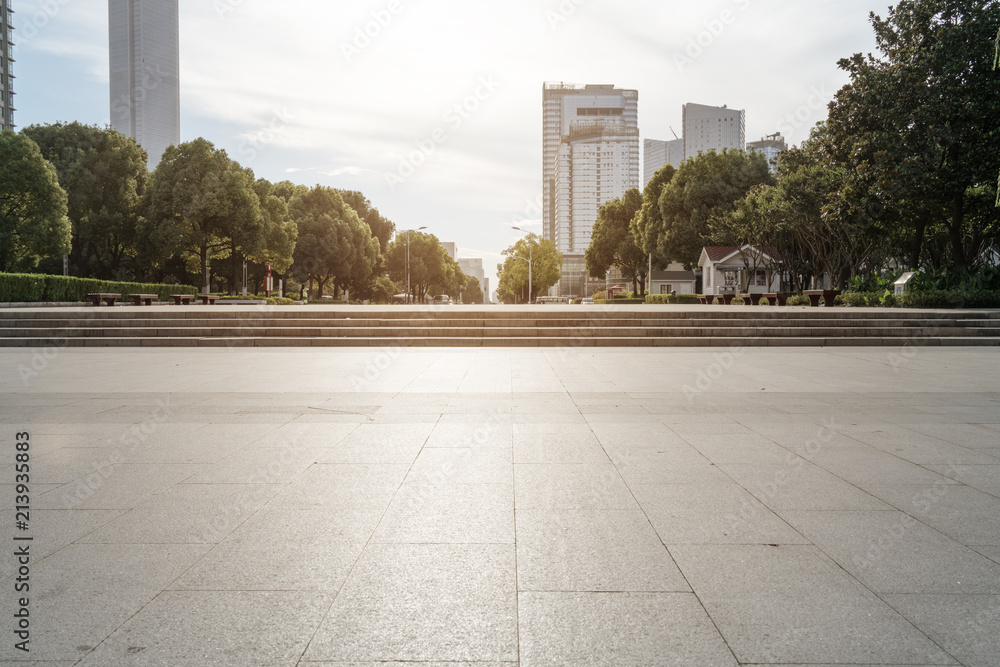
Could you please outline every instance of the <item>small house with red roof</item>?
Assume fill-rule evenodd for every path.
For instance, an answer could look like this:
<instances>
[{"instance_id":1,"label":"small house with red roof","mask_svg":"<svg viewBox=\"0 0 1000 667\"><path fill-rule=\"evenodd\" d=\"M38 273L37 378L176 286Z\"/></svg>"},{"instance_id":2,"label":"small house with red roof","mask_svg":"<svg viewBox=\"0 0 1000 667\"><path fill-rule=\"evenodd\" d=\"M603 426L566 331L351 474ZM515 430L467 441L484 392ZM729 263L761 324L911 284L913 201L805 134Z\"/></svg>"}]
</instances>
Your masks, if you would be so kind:
<instances>
[{"instance_id":1,"label":"small house with red roof","mask_svg":"<svg viewBox=\"0 0 1000 667\"><path fill-rule=\"evenodd\" d=\"M707 246L703 248L698 264L703 273L702 294L760 294L781 292L782 261L778 252L773 248L758 248L748 244L743 246Z\"/></svg>"}]
</instances>

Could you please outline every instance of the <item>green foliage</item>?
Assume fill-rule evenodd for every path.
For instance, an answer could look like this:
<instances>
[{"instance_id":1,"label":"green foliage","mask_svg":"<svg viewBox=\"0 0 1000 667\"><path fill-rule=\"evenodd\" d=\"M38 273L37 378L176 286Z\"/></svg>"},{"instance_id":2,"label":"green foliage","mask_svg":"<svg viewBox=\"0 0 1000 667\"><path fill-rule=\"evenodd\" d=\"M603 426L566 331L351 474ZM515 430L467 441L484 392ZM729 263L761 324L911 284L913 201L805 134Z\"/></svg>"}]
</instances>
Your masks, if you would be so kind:
<instances>
[{"instance_id":1,"label":"green foliage","mask_svg":"<svg viewBox=\"0 0 1000 667\"><path fill-rule=\"evenodd\" d=\"M20 274L0 273L0 302L85 302L87 293L109 293L122 294L125 298L132 294L157 294L159 299L168 301L171 294L197 294L197 289L189 286L125 282L36 274Z\"/></svg>"},{"instance_id":2,"label":"green foliage","mask_svg":"<svg viewBox=\"0 0 1000 667\"><path fill-rule=\"evenodd\" d=\"M647 302L645 298L617 298L612 300L606 299L594 299L594 304L607 305L631 305L646 304Z\"/></svg>"},{"instance_id":3,"label":"green foliage","mask_svg":"<svg viewBox=\"0 0 1000 667\"><path fill-rule=\"evenodd\" d=\"M762 153L755 151L748 154L739 150L724 150L720 152L711 151L686 160L663 189L659 202L662 224L660 230L653 225L647 225L643 245L646 250L653 248L660 263L679 262L689 269L696 265L703 247L712 243L709 224L711 220L728 212L755 186L774 182L766 159Z\"/></svg>"},{"instance_id":4,"label":"green foliage","mask_svg":"<svg viewBox=\"0 0 1000 667\"><path fill-rule=\"evenodd\" d=\"M648 272L648 255L638 247L630 228L632 221L641 211L643 204L643 197L637 189L630 189L620 198L609 201L600 207L597 219L593 227L591 241L585 253L585 259L588 272L592 277L602 278L612 266L617 267L625 278L632 281L634 290L645 284L645 279Z\"/></svg>"},{"instance_id":5,"label":"green foliage","mask_svg":"<svg viewBox=\"0 0 1000 667\"><path fill-rule=\"evenodd\" d=\"M152 263L162 263L171 256L189 252L197 256L200 264L203 292L209 291L210 263L213 258L231 257L234 277L237 271L237 254L252 257L260 253L265 243L267 227L254 186L255 180L252 172L230 159L224 150L216 149L208 140L200 139L167 148L153 175L152 182L143 199L146 221L139 234L145 242L145 255Z\"/></svg>"},{"instance_id":6,"label":"green foliage","mask_svg":"<svg viewBox=\"0 0 1000 667\"><path fill-rule=\"evenodd\" d=\"M382 216L378 210L372 206L371 202L361 192L355 191L340 190L339 192L346 203L356 211L361 220L365 222L369 227L373 236L378 239L380 246L380 253L385 254L395 232L395 223Z\"/></svg>"},{"instance_id":7,"label":"green foliage","mask_svg":"<svg viewBox=\"0 0 1000 667\"><path fill-rule=\"evenodd\" d=\"M484 303L484 296L483 289L477 278L472 276L467 276L468 280L465 288L461 294L463 304L471 304L476 305Z\"/></svg>"},{"instance_id":8,"label":"green foliage","mask_svg":"<svg viewBox=\"0 0 1000 667\"><path fill-rule=\"evenodd\" d=\"M289 205L289 215L298 227L298 238L294 254L293 272L301 281L316 281L319 291L313 296L321 297L328 282L336 289L352 289L368 282L380 260L379 241L372 236L371 230L335 189L318 185L312 189L295 195Z\"/></svg>"},{"instance_id":9,"label":"green foliage","mask_svg":"<svg viewBox=\"0 0 1000 667\"><path fill-rule=\"evenodd\" d=\"M700 304L699 296L692 294L679 294L675 295L665 294L651 294L646 296L646 303L663 305L668 304L677 305L675 304L688 305Z\"/></svg>"},{"instance_id":10,"label":"green foliage","mask_svg":"<svg viewBox=\"0 0 1000 667\"><path fill-rule=\"evenodd\" d=\"M643 190L642 199L642 207L630 223L630 229L638 245L646 255L653 254L654 266L659 269L665 268L668 263L667 258L658 254L658 239L664 228L659 202L664 188L670 183L676 172L675 168L668 164L660 168Z\"/></svg>"},{"instance_id":11,"label":"green foliage","mask_svg":"<svg viewBox=\"0 0 1000 667\"><path fill-rule=\"evenodd\" d=\"M504 260L497 268L499 279L497 295L503 303L525 303L528 299L528 258L532 262L531 281L531 299L541 295L560 279L563 259L553 242L532 233L521 239L501 253Z\"/></svg>"},{"instance_id":12,"label":"green foliage","mask_svg":"<svg viewBox=\"0 0 1000 667\"><path fill-rule=\"evenodd\" d=\"M390 278L402 286L405 292L408 274L411 293L414 303L422 303L425 295L431 292L435 293L458 294L458 292L448 292L449 286L454 286L461 271L456 261L452 259L435 235L417 231L401 231L389 245L387 263Z\"/></svg>"},{"instance_id":13,"label":"green foliage","mask_svg":"<svg viewBox=\"0 0 1000 667\"><path fill-rule=\"evenodd\" d=\"M139 204L148 180L146 152L133 140L114 130L72 122L68 124L32 125L21 132L36 142L45 158L55 166L60 184L68 195L68 216L72 225L72 248L69 262L75 273L87 277L113 279L135 274L136 235L140 213Z\"/></svg>"},{"instance_id":14,"label":"green foliage","mask_svg":"<svg viewBox=\"0 0 1000 667\"><path fill-rule=\"evenodd\" d=\"M37 144L25 135L19 135L4 129L0 134L0 271L34 270L42 258L67 254L71 247L71 226L67 216L67 195L59 184L56 169L45 160Z\"/></svg>"},{"instance_id":15,"label":"green foliage","mask_svg":"<svg viewBox=\"0 0 1000 667\"><path fill-rule=\"evenodd\" d=\"M810 301L808 297L804 295L792 295L787 299L786 304L788 306L810 306Z\"/></svg>"},{"instance_id":16,"label":"green foliage","mask_svg":"<svg viewBox=\"0 0 1000 667\"><path fill-rule=\"evenodd\" d=\"M884 19L873 14L871 19L879 52L874 55L857 54L838 63L852 77L830 106L829 122L831 159L844 167L845 184L840 199L841 210L863 218L866 214L883 226L901 264L961 270L981 262L986 249L1000 240L1000 213L995 206L994 179L1000 165L1000 150L995 119L1000 118L1000 90L989 59L1000 23L1000 3L959 0L901 0Z\"/></svg>"}]
</instances>

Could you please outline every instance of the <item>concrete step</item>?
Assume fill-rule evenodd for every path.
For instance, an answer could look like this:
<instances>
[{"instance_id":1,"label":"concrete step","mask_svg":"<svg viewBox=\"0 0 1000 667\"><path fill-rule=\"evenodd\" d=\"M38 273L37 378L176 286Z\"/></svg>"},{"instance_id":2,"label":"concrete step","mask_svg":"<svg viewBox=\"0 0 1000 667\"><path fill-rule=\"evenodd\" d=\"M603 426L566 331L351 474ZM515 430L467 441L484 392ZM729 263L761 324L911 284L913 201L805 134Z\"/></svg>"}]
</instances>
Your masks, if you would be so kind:
<instances>
[{"instance_id":1,"label":"concrete step","mask_svg":"<svg viewBox=\"0 0 1000 667\"><path fill-rule=\"evenodd\" d=\"M868 309L664 308L638 306L628 309L533 308L529 309L483 308L326 308L231 308L214 310L210 307L99 308L8 310L0 313L0 346L257 346L536 346L569 347L606 346L647 346L890 345L995 345L1000 339L1000 311L897 311Z\"/></svg>"}]
</instances>

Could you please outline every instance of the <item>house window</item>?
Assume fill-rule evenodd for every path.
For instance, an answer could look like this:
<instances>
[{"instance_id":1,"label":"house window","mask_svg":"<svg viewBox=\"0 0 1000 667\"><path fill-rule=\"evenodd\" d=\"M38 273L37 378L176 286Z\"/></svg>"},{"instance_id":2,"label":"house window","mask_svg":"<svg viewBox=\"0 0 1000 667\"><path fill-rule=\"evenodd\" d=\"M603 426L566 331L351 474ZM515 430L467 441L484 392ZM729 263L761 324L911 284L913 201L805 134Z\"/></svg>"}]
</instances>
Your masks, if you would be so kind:
<instances>
[{"instance_id":1,"label":"house window","mask_svg":"<svg viewBox=\"0 0 1000 667\"><path fill-rule=\"evenodd\" d=\"M755 281L756 286L762 286L767 287L766 274L765 270L757 270L756 273L756 283Z\"/></svg>"},{"instance_id":2,"label":"house window","mask_svg":"<svg viewBox=\"0 0 1000 667\"><path fill-rule=\"evenodd\" d=\"M669 289L667 285L661 283L660 288L660 294L667 294L669 293Z\"/></svg>"},{"instance_id":3,"label":"house window","mask_svg":"<svg viewBox=\"0 0 1000 667\"><path fill-rule=\"evenodd\" d=\"M737 275L735 271L725 271L725 287L735 287L736 283Z\"/></svg>"}]
</instances>

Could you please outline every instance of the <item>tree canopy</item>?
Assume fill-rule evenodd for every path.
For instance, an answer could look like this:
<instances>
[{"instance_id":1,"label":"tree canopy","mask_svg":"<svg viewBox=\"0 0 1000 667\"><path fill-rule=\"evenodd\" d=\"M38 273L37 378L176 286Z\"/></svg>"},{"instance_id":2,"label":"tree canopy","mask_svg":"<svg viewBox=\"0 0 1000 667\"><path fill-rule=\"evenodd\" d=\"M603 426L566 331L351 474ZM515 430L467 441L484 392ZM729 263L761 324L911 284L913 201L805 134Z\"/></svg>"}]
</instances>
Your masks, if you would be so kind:
<instances>
[{"instance_id":1,"label":"tree canopy","mask_svg":"<svg viewBox=\"0 0 1000 667\"><path fill-rule=\"evenodd\" d=\"M643 250L653 251L660 265L676 261L691 269L697 262L703 247L712 243L709 224L714 217L725 214L756 185L774 183L766 157L761 153L726 149L721 152L711 151L686 160L663 188L659 203L661 218L659 226L653 218L646 223Z\"/></svg>"},{"instance_id":2,"label":"tree canopy","mask_svg":"<svg viewBox=\"0 0 1000 667\"><path fill-rule=\"evenodd\" d=\"M629 226L636 239L636 243L647 255L652 254L654 266L660 269L665 268L668 262L665 257L659 256L658 244L659 236L663 230L663 221L659 203L664 188L674 177L676 170L672 165L668 164L659 169L643 190L642 199L642 206Z\"/></svg>"},{"instance_id":3,"label":"tree canopy","mask_svg":"<svg viewBox=\"0 0 1000 667\"><path fill-rule=\"evenodd\" d=\"M447 292L455 283L456 271L461 274L458 264L453 260L435 235L418 231L404 231L399 232L390 244L387 253L387 266L390 278L400 285L405 292L407 281L407 248L409 248L409 273L410 295L414 302L421 303L428 292L447 293L451 296L457 296L459 292Z\"/></svg>"},{"instance_id":4,"label":"tree canopy","mask_svg":"<svg viewBox=\"0 0 1000 667\"><path fill-rule=\"evenodd\" d=\"M633 292L644 294L645 280L648 270L648 255L636 243L636 239L631 230L632 221L641 213L644 200L638 189L630 189L620 198L611 200L600 207L597 219L592 230L591 242L586 251L585 258L588 273L594 278L603 278L611 267L617 267L625 278L633 282Z\"/></svg>"},{"instance_id":5,"label":"tree canopy","mask_svg":"<svg viewBox=\"0 0 1000 667\"><path fill-rule=\"evenodd\" d=\"M833 163L843 167L852 215L871 211L887 216L900 231L906 250L905 264L915 268L922 265L959 271L972 267L999 235L994 176L1000 168L1000 145L997 120L1000 116L1000 89L989 58L995 55L995 36L1000 26L1000 3L962 0L902 0L883 18L871 13L878 54L857 54L838 63L852 78L830 105L829 140Z\"/></svg>"},{"instance_id":6,"label":"tree canopy","mask_svg":"<svg viewBox=\"0 0 1000 667\"><path fill-rule=\"evenodd\" d=\"M136 237L140 214L140 201L147 184L148 177L146 152L133 140L112 129L89 126L74 122L69 124L31 125L21 132L36 142L45 158L55 166L60 184L68 195L68 214L72 227L72 246L69 256L74 274L103 279L129 279L134 277L136 267L130 265L136 253Z\"/></svg>"},{"instance_id":7,"label":"tree canopy","mask_svg":"<svg viewBox=\"0 0 1000 667\"><path fill-rule=\"evenodd\" d=\"M287 209L298 230L292 270L302 281L316 281L319 291L317 296L321 296L328 282L333 286L335 293L342 289L349 290L367 283L380 260L379 241L372 234L369 227L335 189L318 185L308 191L295 193Z\"/></svg>"},{"instance_id":8,"label":"tree canopy","mask_svg":"<svg viewBox=\"0 0 1000 667\"><path fill-rule=\"evenodd\" d=\"M143 233L147 243L147 253L156 260L163 261L172 255L187 252L198 257L202 278L202 292L210 291L210 263L213 257L233 257L234 253L252 256L260 252L264 244L266 228L259 200L254 190L255 179L252 172L230 159L224 150L217 149L205 139L197 140L168 148L152 176L152 182L143 200L146 222Z\"/></svg>"},{"instance_id":9,"label":"tree canopy","mask_svg":"<svg viewBox=\"0 0 1000 667\"><path fill-rule=\"evenodd\" d=\"M25 135L3 130L0 134L0 271L18 271L35 269L42 257L67 255L71 247L71 226L68 216L68 197L60 185L55 167L44 158L37 144Z\"/></svg>"},{"instance_id":10,"label":"tree canopy","mask_svg":"<svg viewBox=\"0 0 1000 667\"><path fill-rule=\"evenodd\" d=\"M500 253L505 260L497 266L499 281L497 291L498 297L505 303L524 303L528 301L529 268L527 259L531 259L531 299L536 298L558 282L561 276L562 256L553 242L531 233Z\"/></svg>"}]
</instances>

